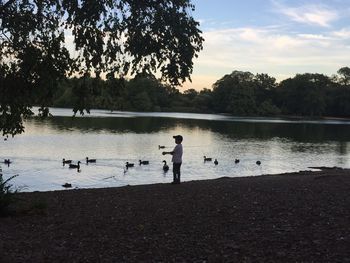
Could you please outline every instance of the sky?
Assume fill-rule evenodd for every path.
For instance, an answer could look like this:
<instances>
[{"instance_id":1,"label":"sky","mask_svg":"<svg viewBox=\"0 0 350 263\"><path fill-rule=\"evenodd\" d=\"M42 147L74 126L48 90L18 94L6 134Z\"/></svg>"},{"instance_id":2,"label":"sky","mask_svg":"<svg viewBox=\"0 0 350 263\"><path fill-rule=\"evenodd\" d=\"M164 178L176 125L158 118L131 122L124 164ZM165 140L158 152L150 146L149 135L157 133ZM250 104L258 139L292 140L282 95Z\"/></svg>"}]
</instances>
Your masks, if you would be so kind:
<instances>
[{"instance_id":1,"label":"sky","mask_svg":"<svg viewBox=\"0 0 350 263\"><path fill-rule=\"evenodd\" d=\"M192 0L196 7L192 15L200 24L204 39L203 49L199 54L199 58L195 59L192 77L192 83L188 81L182 85L181 90L192 88L199 90L206 88L211 88L214 83L225 75L237 70L242 71L248 71L254 74L265 73L276 78L278 82L289 77L293 77L299 73L320 73L330 76L336 73L341 67L350 66L350 0L244 0Z\"/></svg>"}]
</instances>

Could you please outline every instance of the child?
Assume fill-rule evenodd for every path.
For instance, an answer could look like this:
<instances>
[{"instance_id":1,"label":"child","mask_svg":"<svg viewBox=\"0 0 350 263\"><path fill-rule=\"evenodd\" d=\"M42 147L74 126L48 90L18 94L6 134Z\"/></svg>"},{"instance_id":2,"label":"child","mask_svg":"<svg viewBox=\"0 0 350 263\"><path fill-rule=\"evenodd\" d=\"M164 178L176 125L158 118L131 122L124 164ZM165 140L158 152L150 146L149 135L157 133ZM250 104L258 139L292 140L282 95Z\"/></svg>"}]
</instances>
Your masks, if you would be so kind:
<instances>
[{"instance_id":1,"label":"child","mask_svg":"<svg viewBox=\"0 0 350 263\"><path fill-rule=\"evenodd\" d=\"M176 145L172 152L165 152L161 153L164 155L166 154L170 154L172 155L173 169L173 180L172 184L180 184L180 178L181 172L180 174L180 169L182 162L183 149L182 146L183 137L181 135L177 135L172 137L176 140L175 141Z\"/></svg>"}]
</instances>

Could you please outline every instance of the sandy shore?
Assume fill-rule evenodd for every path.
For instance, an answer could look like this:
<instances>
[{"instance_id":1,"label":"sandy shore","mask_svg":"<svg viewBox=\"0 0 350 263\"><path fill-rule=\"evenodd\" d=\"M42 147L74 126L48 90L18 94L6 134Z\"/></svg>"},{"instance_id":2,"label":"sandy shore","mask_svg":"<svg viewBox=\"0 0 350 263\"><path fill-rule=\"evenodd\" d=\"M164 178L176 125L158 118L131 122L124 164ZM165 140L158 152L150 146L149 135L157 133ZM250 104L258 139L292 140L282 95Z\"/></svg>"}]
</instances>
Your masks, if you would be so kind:
<instances>
[{"instance_id":1,"label":"sandy shore","mask_svg":"<svg viewBox=\"0 0 350 263\"><path fill-rule=\"evenodd\" d=\"M241 178L222 178L214 180L186 182L180 185L162 184L142 186L130 186L118 188L77 190L47 192L21 193L16 215L0 218L0 262L250 262L350 262L350 170L326 169L320 172L304 172L288 174Z\"/></svg>"}]
</instances>

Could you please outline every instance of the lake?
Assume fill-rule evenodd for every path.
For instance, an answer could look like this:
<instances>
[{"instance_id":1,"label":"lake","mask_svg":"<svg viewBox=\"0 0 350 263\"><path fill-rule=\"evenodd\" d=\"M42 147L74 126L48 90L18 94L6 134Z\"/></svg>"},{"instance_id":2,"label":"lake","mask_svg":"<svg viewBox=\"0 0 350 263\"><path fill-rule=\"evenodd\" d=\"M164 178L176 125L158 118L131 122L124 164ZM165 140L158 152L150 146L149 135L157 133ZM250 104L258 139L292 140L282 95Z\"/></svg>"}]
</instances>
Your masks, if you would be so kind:
<instances>
[{"instance_id":1,"label":"lake","mask_svg":"<svg viewBox=\"0 0 350 263\"><path fill-rule=\"evenodd\" d=\"M71 183L73 188L95 188L160 183L168 183L172 181L172 172L163 173L161 161L166 160L171 167L171 155L163 156L157 145L165 145L165 151L171 151L175 145L173 135L181 134L184 138L183 144L184 150L181 181L186 181L218 178L225 176L231 177L250 176L308 170L310 166L328 166L349 167L350 121L332 120L325 121L254 118L239 118L225 115L178 113L154 113L112 112L101 110L93 110L90 115L72 118L72 111L68 109L52 109L53 117L46 119L33 118L25 122L26 130L24 134L0 141L0 160L9 159L13 162L9 165L1 164L5 178L17 174L20 175L11 182L22 191L34 191L63 190L62 184ZM62 158L71 159L75 162L81 161L81 172L62 165ZM203 156L217 158L219 163L216 167L213 162L203 162ZM85 164L85 157L97 159L97 163ZM125 170L126 161L135 163L135 167ZM151 164L139 166L138 160L147 160ZM239 163L235 165L234 159L240 159ZM257 159L262 162L259 167L256 163Z\"/></svg>"}]
</instances>

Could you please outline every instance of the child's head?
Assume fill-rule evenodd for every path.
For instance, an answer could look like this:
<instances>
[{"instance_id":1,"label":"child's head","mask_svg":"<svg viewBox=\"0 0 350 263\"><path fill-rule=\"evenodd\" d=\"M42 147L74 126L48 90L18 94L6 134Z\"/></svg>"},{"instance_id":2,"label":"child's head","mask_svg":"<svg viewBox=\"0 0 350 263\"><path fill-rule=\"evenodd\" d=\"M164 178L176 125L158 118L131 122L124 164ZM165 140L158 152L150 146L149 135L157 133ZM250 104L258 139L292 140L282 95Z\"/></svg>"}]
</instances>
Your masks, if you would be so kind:
<instances>
[{"instance_id":1,"label":"child's head","mask_svg":"<svg viewBox=\"0 0 350 263\"><path fill-rule=\"evenodd\" d=\"M180 135L173 136L174 140L175 138L175 143L178 144L182 143L183 139L184 138Z\"/></svg>"}]
</instances>

